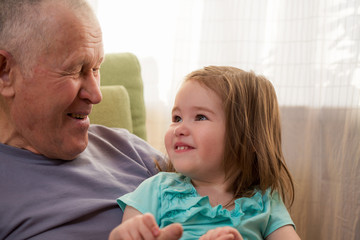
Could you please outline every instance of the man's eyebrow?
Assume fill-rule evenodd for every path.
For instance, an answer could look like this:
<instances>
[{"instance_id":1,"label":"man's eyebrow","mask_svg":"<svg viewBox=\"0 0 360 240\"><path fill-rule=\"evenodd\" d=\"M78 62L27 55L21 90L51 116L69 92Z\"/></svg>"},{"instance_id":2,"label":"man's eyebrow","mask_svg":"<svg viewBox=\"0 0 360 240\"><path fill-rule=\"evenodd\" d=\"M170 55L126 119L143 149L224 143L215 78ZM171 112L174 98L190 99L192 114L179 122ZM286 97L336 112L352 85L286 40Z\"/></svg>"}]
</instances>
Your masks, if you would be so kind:
<instances>
[{"instance_id":1,"label":"man's eyebrow","mask_svg":"<svg viewBox=\"0 0 360 240\"><path fill-rule=\"evenodd\" d=\"M105 57L101 57L97 62L97 64L101 65L104 61L105 59Z\"/></svg>"},{"instance_id":2,"label":"man's eyebrow","mask_svg":"<svg viewBox=\"0 0 360 240\"><path fill-rule=\"evenodd\" d=\"M66 67L64 69L65 72L71 72L76 71L81 69L82 65L83 64L79 62L79 63L69 65Z\"/></svg>"}]
</instances>

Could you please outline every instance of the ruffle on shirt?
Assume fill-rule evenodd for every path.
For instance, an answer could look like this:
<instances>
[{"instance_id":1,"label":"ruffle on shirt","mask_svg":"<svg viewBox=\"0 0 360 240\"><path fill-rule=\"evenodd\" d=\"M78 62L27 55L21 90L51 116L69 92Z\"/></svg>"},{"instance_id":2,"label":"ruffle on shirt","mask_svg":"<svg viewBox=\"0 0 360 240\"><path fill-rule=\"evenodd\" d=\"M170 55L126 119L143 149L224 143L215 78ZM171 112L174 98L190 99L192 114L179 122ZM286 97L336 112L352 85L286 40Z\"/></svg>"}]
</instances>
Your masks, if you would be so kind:
<instances>
[{"instance_id":1,"label":"ruffle on shirt","mask_svg":"<svg viewBox=\"0 0 360 240\"><path fill-rule=\"evenodd\" d=\"M203 197L199 195L188 177L180 176L180 179L172 179L168 184L164 184L163 193L161 197L162 207L162 218L161 225L165 226L172 223L176 218L176 222L184 224L196 224L194 225L222 222L226 225L238 226L243 218L247 218L249 216L253 216L264 211L264 201L267 201L268 194L262 195L261 192L257 192L250 198L240 198L235 200L235 207L230 211L224 208L220 205L212 207L207 196Z\"/></svg>"}]
</instances>

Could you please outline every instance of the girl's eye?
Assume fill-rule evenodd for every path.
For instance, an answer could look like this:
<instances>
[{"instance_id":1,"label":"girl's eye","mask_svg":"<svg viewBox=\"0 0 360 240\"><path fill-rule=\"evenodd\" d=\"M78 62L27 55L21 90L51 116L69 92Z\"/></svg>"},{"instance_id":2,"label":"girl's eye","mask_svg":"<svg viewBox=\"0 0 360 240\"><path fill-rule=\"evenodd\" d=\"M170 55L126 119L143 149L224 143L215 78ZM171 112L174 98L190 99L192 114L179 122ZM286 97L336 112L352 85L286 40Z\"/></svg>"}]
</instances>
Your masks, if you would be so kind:
<instances>
[{"instance_id":1,"label":"girl's eye","mask_svg":"<svg viewBox=\"0 0 360 240\"><path fill-rule=\"evenodd\" d=\"M205 116L201 114L197 115L196 114L195 120L198 121L202 121L207 120L209 119Z\"/></svg>"},{"instance_id":2,"label":"girl's eye","mask_svg":"<svg viewBox=\"0 0 360 240\"><path fill-rule=\"evenodd\" d=\"M181 122L182 121L181 117L177 116L173 116L173 117L172 121L175 122Z\"/></svg>"}]
</instances>

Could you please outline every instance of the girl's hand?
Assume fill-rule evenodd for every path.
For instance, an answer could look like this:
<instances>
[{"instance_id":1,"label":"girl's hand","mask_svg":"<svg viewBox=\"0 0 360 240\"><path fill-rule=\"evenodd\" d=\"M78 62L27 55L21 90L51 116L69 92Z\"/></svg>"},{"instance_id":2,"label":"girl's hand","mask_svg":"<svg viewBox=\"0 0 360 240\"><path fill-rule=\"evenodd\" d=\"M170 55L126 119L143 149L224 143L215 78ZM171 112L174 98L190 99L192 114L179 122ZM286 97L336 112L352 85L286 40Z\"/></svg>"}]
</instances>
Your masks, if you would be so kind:
<instances>
[{"instance_id":1,"label":"girl's hand","mask_svg":"<svg viewBox=\"0 0 360 240\"><path fill-rule=\"evenodd\" d=\"M181 224L175 223L160 229L157 224L153 215L148 213L146 214L142 214L134 208L127 206L125 210L122 224L113 229L109 236L109 240L140 240L138 239L147 240L178 240L182 235L183 230Z\"/></svg>"},{"instance_id":2,"label":"girl's hand","mask_svg":"<svg viewBox=\"0 0 360 240\"><path fill-rule=\"evenodd\" d=\"M158 235L160 234L160 230L154 218L151 214L146 214L142 215L138 215L131 218L125 221L116 228L110 233L109 240L133 240L142 239L151 240L155 240Z\"/></svg>"},{"instance_id":3,"label":"girl's hand","mask_svg":"<svg viewBox=\"0 0 360 240\"><path fill-rule=\"evenodd\" d=\"M210 230L199 239L200 240L243 240L242 236L241 235L235 228L231 227L221 227L217 228Z\"/></svg>"}]
</instances>

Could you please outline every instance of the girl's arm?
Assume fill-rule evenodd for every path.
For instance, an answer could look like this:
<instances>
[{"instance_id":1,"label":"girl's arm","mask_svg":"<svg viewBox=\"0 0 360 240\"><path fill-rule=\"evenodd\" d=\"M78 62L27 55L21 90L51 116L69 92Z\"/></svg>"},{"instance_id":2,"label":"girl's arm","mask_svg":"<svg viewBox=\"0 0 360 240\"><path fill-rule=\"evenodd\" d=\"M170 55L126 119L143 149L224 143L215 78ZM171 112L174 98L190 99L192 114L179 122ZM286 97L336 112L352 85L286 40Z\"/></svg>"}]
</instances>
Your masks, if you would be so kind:
<instances>
[{"instance_id":1,"label":"girl's arm","mask_svg":"<svg viewBox=\"0 0 360 240\"><path fill-rule=\"evenodd\" d=\"M300 240L300 238L295 231L293 226L289 225L287 225L280 228L279 228L266 237L266 240Z\"/></svg>"},{"instance_id":2,"label":"girl's arm","mask_svg":"<svg viewBox=\"0 0 360 240\"><path fill-rule=\"evenodd\" d=\"M123 217L122 223L110 233L109 240L136 239L147 239L151 240L155 239L155 237L159 235L160 231L154 218L151 214L143 214L134 208L130 206L126 206Z\"/></svg>"},{"instance_id":3,"label":"girl's arm","mask_svg":"<svg viewBox=\"0 0 360 240\"><path fill-rule=\"evenodd\" d=\"M144 215L141 212L134 208L130 206L126 206L124 212L122 222L126 222L125 221L138 215ZM155 219L154 220L155 222Z\"/></svg>"}]
</instances>

